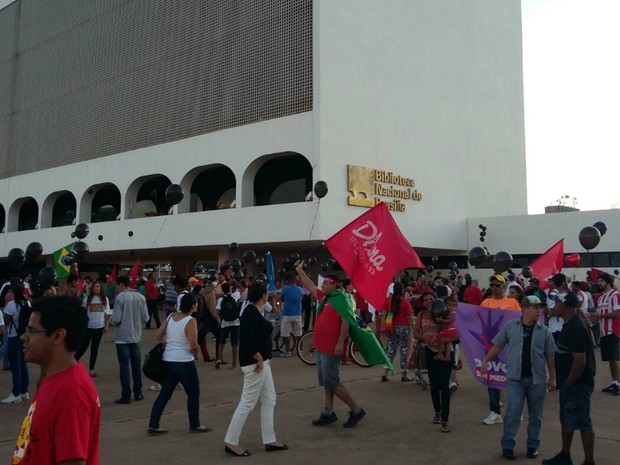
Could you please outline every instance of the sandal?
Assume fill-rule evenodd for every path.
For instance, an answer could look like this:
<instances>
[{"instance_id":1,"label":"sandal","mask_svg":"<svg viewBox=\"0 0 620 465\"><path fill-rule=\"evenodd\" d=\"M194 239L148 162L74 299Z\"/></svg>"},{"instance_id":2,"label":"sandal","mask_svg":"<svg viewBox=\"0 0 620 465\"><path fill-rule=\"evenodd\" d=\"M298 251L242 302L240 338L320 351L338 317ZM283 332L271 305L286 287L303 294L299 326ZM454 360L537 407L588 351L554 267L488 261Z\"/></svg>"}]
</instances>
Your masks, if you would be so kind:
<instances>
[{"instance_id":1,"label":"sandal","mask_svg":"<svg viewBox=\"0 0 620 465\"><path fill-rule=\"evenodd\" d=\"M388 378L387 375L383 375L381 378L381 381L384 382L388 382Z\"/></svg>"},{"instance_id":2,"label":"sandal","mask_svg":"<svg viewBox=\"0 0 620 465\"><path fill-rule=\"evenodd\" d=\"M247 457L251 455L251 454L248 450L244 450L244 452L240 454L236 452L231 448L227 445L225 445L225 452L229 454L233 455L237 457Z\"/></svg>"},{"instance_id":3,"label":"sandal","mask_svg":"<svg viewBox=\"0 0 620 465\"><path fill-rule=\"evenodd\" d=\"M403 376L402 378L401 376L401 381L404 382L409 382L413 381L413 378L407 376Z\"/></svg>"}]
</instances>

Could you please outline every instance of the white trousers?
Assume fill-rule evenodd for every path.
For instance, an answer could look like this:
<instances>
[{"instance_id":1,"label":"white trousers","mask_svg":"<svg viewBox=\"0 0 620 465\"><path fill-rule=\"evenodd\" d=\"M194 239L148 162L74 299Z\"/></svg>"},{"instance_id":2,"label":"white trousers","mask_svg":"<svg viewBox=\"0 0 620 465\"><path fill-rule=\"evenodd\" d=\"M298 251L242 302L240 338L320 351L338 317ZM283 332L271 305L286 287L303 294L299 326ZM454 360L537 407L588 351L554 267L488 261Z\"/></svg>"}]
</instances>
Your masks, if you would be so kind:
<instances>
[{"instance_id":1,"label":"white trousers","mask_svg":"<svg viewBox=\"0 0 620 465\"><path fill-rule=\"evenodd\" d=\"M225 443L233 445L239 445L240 436L246 421L249 414L254 408L259 398L261 401L261 413L260 411L262 440L263 444L269 444L276 441L276 437L274 429L274 413L276 402L276 393L270 365L270 360L265 360L263 366L263 370L258 373L254 371L256 364L245 366L241 368L244 376L244 382L240 400L231 420L225 438Z\"/></svg>"}]
</instances>

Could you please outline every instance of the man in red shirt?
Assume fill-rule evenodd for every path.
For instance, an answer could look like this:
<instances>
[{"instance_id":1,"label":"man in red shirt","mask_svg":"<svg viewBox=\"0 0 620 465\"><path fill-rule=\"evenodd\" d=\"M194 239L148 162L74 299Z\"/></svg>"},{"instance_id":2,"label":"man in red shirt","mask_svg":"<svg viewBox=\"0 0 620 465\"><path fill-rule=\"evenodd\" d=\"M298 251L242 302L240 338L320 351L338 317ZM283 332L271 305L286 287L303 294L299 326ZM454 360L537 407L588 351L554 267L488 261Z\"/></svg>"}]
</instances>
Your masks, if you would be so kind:
<instances>
[{"instance_id":1,"label":"man in red shirt","mask_svg":"<svg viewBox=\"0 0 620 465\"><path fill-rule=\"evenodd\" d=\"M41 375L39 386L21 428L12 460L12 465L24 464L45 465L69 464L98 465L100 448L100 403L96 389L84 366L75 360L74 356L87 330L88 316L79 299L66 296L43 298L35 301L26 331L22 336L25 360L40 365Z\"/></svg>"},{"instance_id":2,"label":"man in red shirt","mask_svg":"<svg viewBox=\"0 0 620 465\"><path fill-rule=\"evenodd\" d=\"M149 319L146 324L145 328L150 330L151 324L151 320L154 319L158 329L161 325L158 313L158 309L157 300L159 296L153 273L149 273L147 277L147 281L145 283L145 295Z\"/></svg>"},{"instance_id":3,"label":"man in red shirt","mask_svg":"<svg viewBox=\"0 0 620 465\"><path fill-rule=\"evenodd\" d=\"M339 373L344 345L349 329L349 325L329 302L330 294L338 292L341 287L340 279L334 275L329 275L325 277L320 290L304 271L302 262L295 263L295 268L304 285L314 297L321 301L314 325L314 337L313 342L314 348L317 353L317 371L319 383L325 390L325 405L319 418L311 423L316 426L325 426L337 421L338 417L333 409L334 395L348 405L351 410L347 421L342 425L346 428L353 428L367 414L353 399L348 390L340 381Z\"/></svg>"},{"instance_id":4,"label":"man in red shirt","mask_svg":"<svg viewBox=\"0 0 620 465\"><path fill-rule=\"evenodd\" d=\"M482 291L479 286L478 280L475 279L471 281L471 284L466 287L463 293L463 300L467 303L473 305L480 305L483 299L483 295Z\"/></svg>"}]
</instances>

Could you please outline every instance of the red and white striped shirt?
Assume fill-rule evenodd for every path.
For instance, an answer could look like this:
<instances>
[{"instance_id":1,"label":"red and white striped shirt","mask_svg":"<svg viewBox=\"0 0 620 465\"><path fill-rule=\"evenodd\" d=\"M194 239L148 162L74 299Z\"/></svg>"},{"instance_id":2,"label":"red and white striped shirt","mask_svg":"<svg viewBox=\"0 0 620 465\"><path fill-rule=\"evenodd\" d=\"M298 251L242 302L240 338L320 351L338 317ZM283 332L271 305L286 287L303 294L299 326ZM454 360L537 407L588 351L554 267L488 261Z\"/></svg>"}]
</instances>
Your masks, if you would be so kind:
<instances>
[{"instance_id":1,"label":"red and white striped shirt","mask_svg":"<svg viewBox=\"0 0 620 465\"><path fill-rule=\"evenodd\" d=\"M602 315L610 314L615 311L620 311L620 293L614 289L610 289L609 291L599 297L597 305L597 311ZM615 318L611 319L605 318L606 319L600 318L600 326L601 336L611 335L612 334L620 337L620 318Z\"/></svg>"}]
</instances>

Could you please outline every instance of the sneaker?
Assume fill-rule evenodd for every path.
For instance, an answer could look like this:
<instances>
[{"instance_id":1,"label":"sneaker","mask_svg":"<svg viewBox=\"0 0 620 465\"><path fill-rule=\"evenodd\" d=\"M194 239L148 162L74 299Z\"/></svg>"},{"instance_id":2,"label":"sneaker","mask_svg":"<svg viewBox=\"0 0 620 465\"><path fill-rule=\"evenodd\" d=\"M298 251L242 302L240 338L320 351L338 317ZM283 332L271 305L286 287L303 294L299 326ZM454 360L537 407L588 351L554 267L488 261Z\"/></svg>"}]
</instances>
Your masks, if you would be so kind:
<instances>
[{"instance_id":1,"label":"sneaker","mask_svg":"<svg viewBox=\"0 0 620 465\"><path fill-rule=\"evenodd\" d=\"M539 449L535 448L528 448L527 451L527 457L533 459L537 458L539 455Z\"/></svg>"},{"instance_id":2,"label":"sneaker","mask_svg":"<svg viewBox=\"0 0 620 465\"><path fill-rule=\"evenodd\" d=\"M291 357L292 355L290 351L285 351L283 352L282 352L280 356L283 357Z\"/></svg>"},{"instance_id":3,"label":"sneaker","mask_svg":"<svg viewBox=\"0 0 620 465\"><path fill-rule=\"evenodd\" d=\"M441 422L440 413L435 413L432 423L435 424L440 424Z\"/></svg>"},{"instance_id":4,"label":"sneaker","mask_svg":"<svg viewBox=\"0 0 620 465\"><path fill-rule=\"evenodd\" d=\"M321 413L319 419L311 421L314 426L325 426L333 423L339 420L335 412L331 412L333 413L329 416L328 416L323 413Z\"/></svg>"},{"instance_id":5,"label":"sneaker","mask_svg":"<svg viewBox=\"0 0 620 465\"><path fill-rule=\"evenodd\" d=\"M0 403L5 404L12 404L19 403L23 400L22 399L20 395L16 396L11 393L9 396L1 400L0 399Z\"/></svg>"},{"instance_id":6,"label":"sneaker","mask_svg":"<svg viewBox=\"0 0 620 465\"><path fill-rule=\"evenodd\" d=\"M451 431L451 430L447 422L441 422L440 432L447 433Z\"/></svg>"},{"instance_id":7,"label":"sneaker","mask_svg":"<svg viewBox=\"0 0 620 465\"><path fill-rule=\"evenodd\" d=\"M20 395L22 401L30 400L30 397L28 392L25 392Z\"/></svg>"},{"instance_id":8,"label":"sneaker","mask_svg":"<svg viewBox=\"0 0 620 465\"><path fill-rule=\"evenodd\" d=\"M602 389L602 392L607 393L613 393L614 389L616 389L616 386L619 386L614 383L613 383L609 385L609 386Z\"/></svg>"},{"instance_id":9,"label":"sneaker","mask_svg":"<svg viewBox=\"0 0 620 465\"><path fill-rule=\"evenodd\" d=\"M489 425L499 424L502 423L502 416L494 412L490 412L490 413L483 421L484 424Z\"/></svg>"},{"instance_id":10,"label":"sneaker","mask_svg":"<svg viewBox=\"0 0 620 465\"><path fill-rule=\"evenodd\" d=\"M510 449L503 449L502 451L502 455L505 459L510 460L516 460L516 456L515 455L514 450Z\"/></svg>"},{"instance_id":11,"label":"sneaker","mask_svg":"<svg viewBox=\"0 0 620 465\"><path fill-rule=\"evenodd\" d=\"M161 391L161 385L159 384L154 385L150 386L150 390L153 391Z\"/></svg>"},{"instance_id":12,"label":"sneaker","mask_svg":"<svg viewBox=\"0 0 620 465\"><path fill-rule=\"evenodd\" d=\"M542 462L543 465L573 465L572 458L571 460L570 454L562 451L555 456L549 459L544 459Z\"/></svg>"},{"instance_id":13,"label":"sneaker","mask_svg":"<svg viewBox=\"0 0 620 465\"><path fill-rule=\"evenodd\" d=\"M362 420L366 414L366 413L362 408L359 413L355 413L352 411L349 412L349 417L347 421L343 424L343 427L348 428L352 428L356 426L358 422Z\"/></svg>"}]
</instances>

